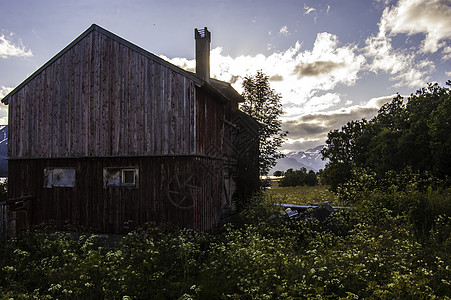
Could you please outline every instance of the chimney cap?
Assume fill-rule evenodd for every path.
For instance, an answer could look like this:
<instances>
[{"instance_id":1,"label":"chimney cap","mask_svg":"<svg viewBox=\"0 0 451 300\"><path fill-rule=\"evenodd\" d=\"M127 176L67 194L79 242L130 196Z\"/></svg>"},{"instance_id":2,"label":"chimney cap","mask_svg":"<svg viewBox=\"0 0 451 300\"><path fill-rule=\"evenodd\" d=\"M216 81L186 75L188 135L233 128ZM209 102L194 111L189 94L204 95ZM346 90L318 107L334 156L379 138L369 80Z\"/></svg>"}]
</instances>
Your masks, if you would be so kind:
<instances>
[{"instance_id":1,"label":"chimney cap","mask_svg":"<svg viewBox=\"0 0 451 300\"><path fill-rule=\"evenodd\" d=\"M202 28L204 29L199 29L195 28L195 39L208 39L208 41L211 41L211 34L208 30L207 27Z\"/></svg>"}]
</instances>

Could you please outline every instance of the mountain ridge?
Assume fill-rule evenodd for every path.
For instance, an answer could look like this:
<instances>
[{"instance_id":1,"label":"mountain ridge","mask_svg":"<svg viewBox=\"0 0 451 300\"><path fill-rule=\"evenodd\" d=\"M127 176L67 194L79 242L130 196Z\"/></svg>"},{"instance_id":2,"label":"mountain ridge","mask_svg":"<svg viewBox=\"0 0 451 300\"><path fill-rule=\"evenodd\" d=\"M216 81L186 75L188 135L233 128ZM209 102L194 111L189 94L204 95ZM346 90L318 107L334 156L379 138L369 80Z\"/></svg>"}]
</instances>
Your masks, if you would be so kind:
<instances>
[{"instance_id":1,"label":"mountain ridge","mask_svg":"<svg viewBox=\"0 0 451 300\"><path fill-rule=\"evenodd\" d=\"M289 169L297 170L304 167L308 170L312 170L317 173L320 169L324 169L325 165L327 164L328 160L322 160L322 156L321 151L327 145L320 145L313 148L302 151L293 151L286 154L285 157L278 159L276 164L269 172L270 176L276 171L285 171Z\"/></svg>"}]
</instances>

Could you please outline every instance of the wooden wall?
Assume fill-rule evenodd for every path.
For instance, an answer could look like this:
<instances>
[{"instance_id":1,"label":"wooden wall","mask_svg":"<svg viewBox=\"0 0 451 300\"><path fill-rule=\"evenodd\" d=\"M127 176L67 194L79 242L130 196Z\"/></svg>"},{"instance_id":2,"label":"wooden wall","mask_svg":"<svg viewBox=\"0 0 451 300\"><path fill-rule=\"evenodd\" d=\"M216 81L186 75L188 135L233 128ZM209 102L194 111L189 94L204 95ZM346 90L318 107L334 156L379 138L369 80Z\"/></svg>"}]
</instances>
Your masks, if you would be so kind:
<instances>
[{"instance_id":1,"label":"wooden wall","mask_svg":"<svg viewBox=\"0 0 451 300\"><path fill-rule=\"evenodd\" d=\"M56 159L10 160L10 176L23 183L10 186L9 197L19 199L24 196L32 195L32 198L26 201L26 214L18 221L17 228L22 228L53 220L59 226L70 224L80 225L97 232L127 232L146 222L163 222L204 231L210 229L219 222L221 210L221 198L223 191L222 161L193 156L181 157L146 157L126 158ZM103 187L103 167L137 167L139 171L138 187ZM74 187L62 187L44 188L44 169L49 167L60 168L75 168L76 178Z\"/></svg>"},{"instance_id":2,"label":"wooden wall","mask_svg":"<svg viewBox=\"0 0 451 300\"><path fill-rule=\"evenodd\" d=\"M188 154L195 152L194 130L195 106L195 83L186 76L131 48L106 35L93 30L40 72L9 99L9 138L11 145L9 152L10 158L51 158L93 156Z\"/></svg>"},{"instance_id":3,"label":"wooden wall","mask_svg":"<svg viewBox=\"0 0 451 300\"><path fill-rule=\"evenodd\" d=\"M234 155L230 127L237 109L237 103L226 103L215 95L211 88L200 87L198 81L137 48L97 30L92 30L74 43L28 80L8 99L9 105L9 199L31 196L20 210L8 209L17 229L39 224L53 219L60 226L66 222L81 225L98 232L126 232L148 221L167 222L199 230L208 230L219 222L224 185L224 173L235 174L233 170L224 170L224 163ZM137 188L104 188L103 183L103 167L139 167L139 183ZM75 168L76 182L74 187L44 188L44 168ZM228 169L237 167L228 161Z\"/></svg>"}]
</instances>

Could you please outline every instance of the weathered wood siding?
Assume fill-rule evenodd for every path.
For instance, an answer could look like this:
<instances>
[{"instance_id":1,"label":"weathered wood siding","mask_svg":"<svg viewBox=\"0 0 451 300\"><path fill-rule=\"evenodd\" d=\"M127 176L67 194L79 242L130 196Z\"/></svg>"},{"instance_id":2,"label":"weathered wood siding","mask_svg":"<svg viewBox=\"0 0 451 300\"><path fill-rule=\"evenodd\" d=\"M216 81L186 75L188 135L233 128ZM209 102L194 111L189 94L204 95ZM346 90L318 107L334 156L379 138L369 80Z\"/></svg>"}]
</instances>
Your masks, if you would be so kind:
<instances>
[{"instance_id":1,"label":"weathered wood siding","mask_svg":"<svg viewBox=\"0 0 451 300\"><path fill-rule=\"evenodd\" d=\"M219 157L220 153L225 149L222 148L223 142L222 127L225 116L224 104L213 100L202 92L197 92L196 113L196 151L201 154L215 157Z\"/></svg>"},{"instance_id":2,"label":"weathered wood siding","mask_svg":"<svg viewBox=\"0 0 451 300\"><path fill-rule=\"evenodd\" d=\"M189 154L195 152L194 129L194 98L195 88L194 81L136 50L94 30L70 48L14 94L9 101L9 138L11 146L9 150L9 158L37 158L90 157L179 154Z\"/></svg>"},{"instance_id":3,"label":"weathered wood siding","mask_svg":"<svg viewBox=\"0 0 451 300\"><path fill-rule=\"evenodd\" d=\"M94 26L23 83L8 97L9 109L8 151L9 159L9 202L1 213L7 216L11 233L44 222L55 221L57 225L76 224L98 232L126 232L150 221L170 223L199 230L208 230L218 223L224 206L224 177L237 178L236 157L241 157L243 148L237 144L239 133L234 123L237 115L237 100L229 100L212 85L206 85L192 74L181 70L137 47ZM105 187L103 169L108 168L122 168L135 167L139 170L138 185L134 187ZM45 168L70 168L75 170L75 187L44 187Z\"/></svg>"},{"instance_id":4,"label":"weathered wood siding","mask_svg":"<svg viewBox=\"0 0 451 300\"><path fill-rule=\"evenodd\" d=\"M70 224L80 225L97 232L127 232L146 222L163 222L200 230L209 230L219 222L222 190L222 161L200 157L173 157L145 157L129 158L53 159L11 160L10 174L12 178L21 179L23 184L10 186L10 198L19 198L25 195L33 195L32 199L27 201L26 209L20 211L23 215L16 226L18 229L53 221L59 226ZM139 171L138 187L104 187L103 178L103 167L137 167ZM76 179L74 187L62 187L44 188L44 168L75 168Z\"/></svg>"},{"instance_id":5,"label":"weathered wood siding","mask_svg":"<svg viewBox=\"0 0 451 300\"><path fill-rule=\"evenodd\" d=\"M230 100L226 103L220 101L209 93L199 91L196 95L196 153L211 157L233 159L237 159L237 154L233 147L233 139L232 134L236 127L233 123L237 121L238 113L238 106L237 102Z\"/></svg>"}]
</instances>

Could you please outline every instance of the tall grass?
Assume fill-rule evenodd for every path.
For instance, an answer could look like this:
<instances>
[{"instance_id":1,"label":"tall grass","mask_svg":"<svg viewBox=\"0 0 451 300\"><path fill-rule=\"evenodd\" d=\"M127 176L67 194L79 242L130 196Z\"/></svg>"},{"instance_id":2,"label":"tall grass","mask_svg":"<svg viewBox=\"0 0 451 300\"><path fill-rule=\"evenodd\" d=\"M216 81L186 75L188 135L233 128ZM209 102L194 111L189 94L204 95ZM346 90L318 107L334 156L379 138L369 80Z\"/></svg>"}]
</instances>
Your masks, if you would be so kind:
<instances>
[{"instance_id":1,"label":"tall grass","mask_svg":"<svg viewBox=\"0 0 451 300\"><path fill-rule=\"evenodd\" d=\"M118 247L107 247L98 236L88 234L77 236L62 232L31 231L0 247L0 299L253 299L450 299L451 216L444 214L443 207L449 204L449 192L432 190L418 194L391 190L368 192L352 209L333 214L322 222L313 218L291 220L278 213L273 202L282 200L303 204L330 199L326 187L272 189L254 198L249 207L242 212L241 224L224 224L213 233L203 233L151 224L126 236ZM427 239L418 239L415 212L432 217Z\"/></svg>"}]
</instances>

